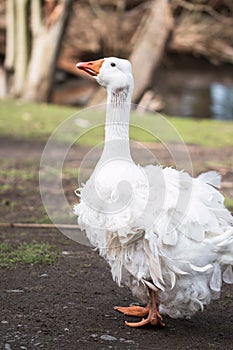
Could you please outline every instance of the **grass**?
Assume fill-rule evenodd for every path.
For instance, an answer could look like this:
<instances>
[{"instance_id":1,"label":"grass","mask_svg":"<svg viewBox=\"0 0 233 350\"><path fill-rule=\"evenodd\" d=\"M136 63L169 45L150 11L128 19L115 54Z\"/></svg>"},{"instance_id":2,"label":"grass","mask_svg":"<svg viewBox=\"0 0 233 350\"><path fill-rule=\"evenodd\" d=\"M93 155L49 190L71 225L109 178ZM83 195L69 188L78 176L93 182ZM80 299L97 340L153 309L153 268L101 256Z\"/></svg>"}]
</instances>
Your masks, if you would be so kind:
<instances>
[{"instance_id":1,"label":"grass","mask_svg":"<svg viewBox=\"0 0 233 350\"><path fill-rule=\"evenodd\" d=\"M13 182L16 180L26 181L29 180L36 179L37 173L33 172L32 173L30 168L30 170L26 169L19 169L13 168L7 169L1 168L0 171L0 181L1 179L5 179L9 182Z\"/></svg>"},{"instance_id":2,"label":"grass","mask_svg":"<svg viewBox=\"0 0 233 350\"><path fill-rule=\"evenodd\" d=\"M10 268L14 267L19 264L27 265L44 264L52 264L56 261L60 254L57 248L51 245L43 243L41 244L22 244L15 248L12 244L6 243L2 243L0 246L0 268Z\"/></svg>"},{"instance_id":3,"label":"grass","mask_svg":"<svg viewBox=\"0 0 233 350\"><path fill-rule=\"evenodd\" d=\"M71 114L75 113L75 109L51 105L44 104L40 104L24 103L20 101L7 99L5 100L0 100L0 133L1 135L22 137L32 139L34 138L45 139L64 119L68 118Z\"/></svg>"},{"instance_id":4,"label":"grass","mask_svg":"<svg viewBox=\"0 0 233 350\"><path fill-rule=\"evenodd\" d=\"M182 141L187 144L193 144L210 147L216 147L233 146L233 122L212 120L208 119L201 119L203 120L185 118L173 117L164 117L158 114L149 114L141 116L132 113L131 123L138 125L132 133L133 138L140 141L151 141L158 142L158 141L179 143ZM139 127L148 131L146 133L141 131Z\"/></svg>"},{"instance_id":5,"label":"grass","mask_svg":"<svg viewBox=\"0 0 233 350\"><path fill-rule=\"evenodd\" d=\"M3 161L2 165L1 163L2 167L0 170L0 185L2 181L4 183L0 186L6 185L6 190L8 190L8 185L15 183L16 186L20 184L21 183L25 183L23 184L27 185L27 181L32 180L39 181L39 173L38 164L33 164L29 167L28 167L26 162L24 162L24 169L22 166L19 170L19 168L15 168L13 163L8 165L5 167ZM78 172L78 168L65 167L63 168L62 169L62 179L64 179L77 178ZM54 173L58 175L56 170L54 170ZM43 179L43 174L41 176ZM1 190L3 190L2 186ZM50 170L53 171L53 169Z\"/></svg>"},{"instance_id":6,"label":"grass","mask_svg":"<svg viewBox=\"0 0 233 350\"><path fill-rule=\"evenodd\" d=\"M5 136L13 136L19 138L43 140L46 141L53 131L63 122L63 126L57 129L57 136L59 140L71 142L77 142L84 145L95 145L103 141L104 127L104 110L90 109L79 110L76 108L44 104L23 103L19 101L11 100L0 100L0 135ZM144 142L156 142L160 141L171 142L178 142L181 140L188 144L194 144L211 147L216 147L233 146L233 122L212 120L205 119L199 120L175 117L168 117L164 118L159 115L151 114L138 115L134 110L131 117L131 125L130 133L133 140ZM80 119L87 121L88 126L79 126Z\"/></svg>"},{"instance_id":7,"label":"grass","mask_svg":"<svg viewBox=\"0 0 233 350\"><path fill-rule=\"evenodd\" d=\"M225 206L232 212L233 215L233 198L232 198L225 196L225 200L224 202Z\"/></svg>"}]
</instances>

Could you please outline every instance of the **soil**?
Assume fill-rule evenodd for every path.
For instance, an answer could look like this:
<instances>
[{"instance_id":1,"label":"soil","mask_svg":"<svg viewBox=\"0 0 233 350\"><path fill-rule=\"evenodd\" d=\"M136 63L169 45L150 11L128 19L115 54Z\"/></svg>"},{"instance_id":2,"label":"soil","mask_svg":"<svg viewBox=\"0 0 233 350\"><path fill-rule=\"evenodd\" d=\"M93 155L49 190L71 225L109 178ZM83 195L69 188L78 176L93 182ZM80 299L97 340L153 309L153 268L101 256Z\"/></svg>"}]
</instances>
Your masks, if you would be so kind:
<instances>
[{"instance_id":1,"label":"soil","mask_svg":"<svg viewBox=\"0 0 233 350\"><path fill-rule=\"evenodd\" d=\"M123 321L132 319L113 310L114 305L127 305L136 301L127 288L120 288L113 282L107 263L91 248L74 242L55 229L34 229L4 228L0 227L0 242L10 242L15 245L27 242L48 243L58 247L61 253L54 265L18 265L13 268L1 269L0 288L0 349L13 350L24 349L41 349L52 350L67 349L71 350L100 349L132 350L137 349L222 349L233 349L233 287L224 284L221 297L189 320L176 320L165 317L166 326L164 329L149 327L141 329L132 329L125 326ZM44 213L39 192L37 175L23 179L16 178L12 183L8 178L0 178L0 184L2 189L0 213L2 222L20 222L24 221L39 222ZM3 160L1 169L13 167L37 174L44 142L0 138L0 158ZM210 167L210 162L214 161L222 175L225 183L232 182L233 174L232 148L214 150L192 145L189 149L193 164L195 174ZM70 154L67 164L80 163L88 149L76 146ZM166 155L159 145L151 145L151 150L166 162ZM64 185L73 193L73 180L68 178ZM232 188L226 187L223 194L233 197ZM8 186L2 187L5 182Z\"/></svg>"}]
</instances>

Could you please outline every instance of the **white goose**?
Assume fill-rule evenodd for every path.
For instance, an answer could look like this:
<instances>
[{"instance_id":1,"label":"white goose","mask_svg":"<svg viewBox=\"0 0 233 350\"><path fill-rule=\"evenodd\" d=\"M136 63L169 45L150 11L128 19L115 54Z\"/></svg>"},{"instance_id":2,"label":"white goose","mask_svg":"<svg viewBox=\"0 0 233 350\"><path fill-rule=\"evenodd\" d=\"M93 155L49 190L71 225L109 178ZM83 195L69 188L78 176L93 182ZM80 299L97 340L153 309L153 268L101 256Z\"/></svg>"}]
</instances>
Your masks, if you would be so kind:
<instances>
[{"instance_id":1,"label":"white goose","mask_svg":"<svg viewBox=\"0 0 233 350\"><path fill-rule=\"evenodd\" d=\"M113 278L118 284L128 286L134 295L147 304L146 308L134 305L127 307L115 307L116 310L128 315L143 317L140 322L132 323L126 322L127 326L138 327L148 324L164 326L161 314L175 318L182 317L189 317L219 296L223 279L227 283L233 283L233 218L223 204L224 198L215 188L220 186L220 176L215 172L209 172L192 179L187 173L170 168L149 165L143 168L135 164L131 158L128 133L129 125L131 96L133 89L133 79L131 65L127 60L112 57L89 62L76 64L78 68L92 75L98 83L107 89L107 104L105 134L105 145L101 158L89 180L81 190L80 204L75 205L74 210L81 228L85 230L88 238L110 265Z\"/></svg>"}]
</instances>

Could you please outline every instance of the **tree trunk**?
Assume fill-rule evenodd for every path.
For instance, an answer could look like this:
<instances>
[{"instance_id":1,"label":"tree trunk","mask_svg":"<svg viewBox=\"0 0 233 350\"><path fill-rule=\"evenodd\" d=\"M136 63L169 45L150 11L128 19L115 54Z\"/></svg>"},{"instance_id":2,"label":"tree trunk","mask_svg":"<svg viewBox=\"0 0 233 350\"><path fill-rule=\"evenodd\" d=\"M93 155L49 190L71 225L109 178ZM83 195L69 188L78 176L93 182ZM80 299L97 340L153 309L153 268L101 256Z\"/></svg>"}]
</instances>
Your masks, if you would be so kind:
<instances>
[{"instance_id":1,"label":"tree trunk","mask_svg":"<svg viewBox=\"0 0 233 350\"><path fill-rule=\"evenodd\" d=\"M24 86L26 75L27 70L28 54L28 44L27 23L26 8L28 0L15 0L16 12L16 35L15 33L16 41L15 46L17 50L15 53L15 60L14 64L15 70L14 75L13 92L14 96L20 96Z\"/></svg>"},{"instance_id":2,"label":"tree trunk","mask_svg":"<svg viewBox=\"0 0 233 350\"><path fill-rule=\"evenodd\" d=\"M161 60L169 34L173 25L173 19L168 0L156 0L152 3L149 15L147 15L145 22L143 18L144 24L139 33L132 53L130 59L133 68L135 81L135 87L132 99L133 102L138 102L143 93L150 85L153 72L158 66Z\"/></svg>"},{"instance_id":3,"label":"tree trunk","mask_svg":"<svg viewBox=\"0 0 233 350\"><path fill-rule=\"evenodd\" d=\"M1 97L4 97L8 95L11 90L13 78L13 74L15 58L15 7L14 0L7 0L6 3L6 49L4 66L5 70L1 72L1 82L4 86L1 90Z\"/></svg>"},{"instance_id":4,"label":"tree trunk","mask_svg":"<svg viewBox=\"0 0 233 350\"><path fill-rule=\"evenodd\" d=\"M22 90L24 85L26 74L27 69L28 53L28 45L27 22L26 14L27 4L28 0L7 0L6 7L6 48L5 67L7 78L7 86L8 94L15 96L20 96Z\"/></svg>"},{"instance_id":5,"label":"tree trunk","mask_svg":"<svg viewBox=\"0 0 233 350\"><path fill-rule=\"evenodd\" d=\"M6 49L5 64L5 69L8 71L13 70L14 66L14 62L15 54L14 56L15 44L15 15L14 0L7 0L6 5Z\"/></svg>"},{"instance_id":6,"label":"tree trunk","mask_svg":"<svg viewBox=\"0 0 233 350\"><path fill-rule=\"evenodd\" d=\"M7 37L5 67L8 76L7 87L7 94L16 97L21 97L27 100L34 101L47 101L51 89L56 62L63 32L69 10L70 0L46 0L42 2L41 0L7 0ZM30 16L28 16L28 6L30 2ZM28 22L28 17L31 19L31 29Z\"/></svg>"},{"instance_id":7,"label":"tree trunk","mask_svg":"<svg viewBox=\"0 0 233 350\"><path fill-rule=\"evenodd\" d=\"M42 12L40 0L31 0L32 26L33 43L31 57L28 69L28 74L23 96L24 99L39 102L48 100L49 95L51 88L57 58L58 50L60 46L62 36L71 0L61 1L54 7L53 11L47 19L47 23L43 23L41 17L41 12Z\"/></svg>"}]
</instances>

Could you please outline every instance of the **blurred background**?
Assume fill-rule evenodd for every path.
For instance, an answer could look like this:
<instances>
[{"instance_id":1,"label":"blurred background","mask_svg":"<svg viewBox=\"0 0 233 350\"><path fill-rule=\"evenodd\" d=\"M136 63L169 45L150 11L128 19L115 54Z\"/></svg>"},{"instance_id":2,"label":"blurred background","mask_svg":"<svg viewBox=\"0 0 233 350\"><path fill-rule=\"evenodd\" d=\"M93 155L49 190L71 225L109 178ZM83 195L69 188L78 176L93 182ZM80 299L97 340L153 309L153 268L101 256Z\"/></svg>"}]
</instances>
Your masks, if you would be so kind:
<instances>
[{"instance_id":1,"label":"blurred background","mask_svg":"<svg viewBox=\"0 0 233 350\"><path fill-rule=\"evenodd\" d=\"M225 199L224 204L233 214L233 0L24 0L0 0L0 250L1 294L4 298L4 306L1 310L0 349L31 349L35 346L46 349L102 349L107 347L100 338L106 332L117 336L114 347L121 349L155 348L155 342L164 349L164 338L157 333L131 334L124 343L125 329L120 327L113 314L105 315L105 306L112 310L112 298L107 298L103 304L103 294L113 296L116 305L121 298L130 303L132 296L111 284L108 270L90 248L75 244L54 227L54 223L61 225L73 225L77 223L72 207L79 200L74 191L85 182L93 171L104 146L104 109L95 105L106 101L106 90L98 86L94 79L76 68L76 63L111 56L127 58L132 62L135 81L133 102L142 106L131 112L130 135L132 157L137 165L160 164L186 170L194 177L205 171L216 170L222 175L221 191ZM171 324L166 340L166 349L232 349L232 312L233 300L229 289L224 289L225 298L203 312L202 327L198 316L191 321ZM83 316L81 327L76 323L79 313ZM216 321L224 311L224 317L220 323ZM72 233L84 238L74 229ZM178 326L181 332L174 333ZM190 340L190 330L194 331Z\"/></svg>"},{"instance_id":2,"label":"blurred background","mask_svg":"<svg viewBox=\"0 0 233 350\"><path fill-rule=\"evenodd\" d=\"M138 0L0 0L0 96L18 98L33 102L49 102L57 104L80 106L91 105L105 101L104 92L97 87L95 82L77 70L75 64L79 61L84 61L109 56L116 56L130 59L133 65L136 86L133 101L153 110L184 117L223 119L233 120L233 0L156 0L152 1Z\"/></svg>"}]
</instances>

